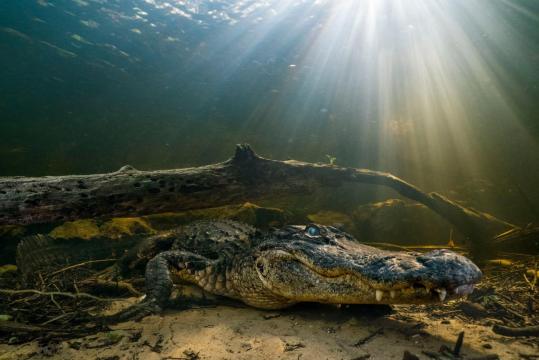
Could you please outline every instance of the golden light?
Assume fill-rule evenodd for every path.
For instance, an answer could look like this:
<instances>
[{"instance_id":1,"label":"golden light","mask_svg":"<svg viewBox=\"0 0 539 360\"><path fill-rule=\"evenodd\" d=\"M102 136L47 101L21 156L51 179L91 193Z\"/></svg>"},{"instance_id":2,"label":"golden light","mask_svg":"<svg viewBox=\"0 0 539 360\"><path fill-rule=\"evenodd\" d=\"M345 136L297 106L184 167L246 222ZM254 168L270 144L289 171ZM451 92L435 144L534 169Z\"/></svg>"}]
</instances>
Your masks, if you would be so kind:
<instances>
[{"instance_id":1,"label":"golden light","mask_svg":"<svg viewBox=\"0 0 539 360\"><path fill-rule=\"evenodd\" d=\"M530 71L529 61L522 61L522 68L515 67L515 62L535 56L513 24L518 24L517 16L525 16L537 23L537 18L509 0L501 2L467 1L384 0L292 1L263 1L266 11L257 19L257 25L236 23L215 42L225 49L234 49L237 60L222 75L227 78L246 70L246 61L264 62L256 54L273 54L272 67L280 67L281 73L270 81L271 86L259 100L244 128L244 134L271 134L287 139L282 153L327 153L353 150L364 155L348 156L358 165L391 171L428 185L443 187L462 175L471 178L499 169L495 159L501 154L491 144L524 144L529 149L537 149L537 142L531 138L521 124L521 116L512 99L518 95L526 96L517 81L519 72ZM246 85L258 90L263 82L269 83L262 63L259 75L250 78ZM256 137L254 142L265 141Z\"/></svg>"}]
</instances>

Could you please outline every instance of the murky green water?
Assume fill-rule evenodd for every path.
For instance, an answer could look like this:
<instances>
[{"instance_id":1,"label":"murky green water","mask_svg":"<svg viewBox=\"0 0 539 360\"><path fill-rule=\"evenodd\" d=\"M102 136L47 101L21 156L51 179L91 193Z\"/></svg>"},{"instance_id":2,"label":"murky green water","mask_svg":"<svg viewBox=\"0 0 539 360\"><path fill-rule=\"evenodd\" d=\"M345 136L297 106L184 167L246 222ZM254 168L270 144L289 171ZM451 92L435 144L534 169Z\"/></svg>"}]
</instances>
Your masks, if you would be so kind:
<instances>
[{"instance_id":1,"label":"murky green water","mask_svg":"<svg viewBox=\"0 0 539 360\"><path fill-rule=\"evenodd\" d=\"M113 171L128 163L140 169L183 167L220 161L231 155L235 143L248 142L265 157L325 162L334 157L337 164L388 171L429 190L445 192L495 214L523 223L538 219L539 199L539 2L531 0L438 0L241 0L123 0L23 1L0 1L0 175L46 175Z\"/></svg>"},{"instance_id":2,"label":"murky green water","mask_svg":"<svg viewBox=\"0 0 539 360\"><path fill-rule=\"evenodd\" d=\"M406 351L445 351L454 341L457 356L466 330L463 356L493 353L508 357L534 353L535 343L493 336L499 324L509 325L513 335L538 325L539 181L539 0L0 0L0 317L0 345L7 355L86 357L123 354L144 358L148 353L195 358L245 352L267 358L282 354L352 357L399 357ZM129 164L140 170L180 168L220 162L232 156L236 143L248 143L264 157L326 163L389 172L434 195L419 194L407 184L392 182L401 194L423 201L416 203L383 186L353 183L317 189L310 194L287 194L287 198L272 197L207 209L201 207L220 204L211 193L216 166L203 180L124 171L115 175L104 192L91 177L32 182L4 177L107 173ZM308 314L299 308L247 318L219 307L213 321L205 309L190 311L185 319L180 311L202 300L189 298L201 293L240 296L248 304L267 305L299 301L393 303L437 300L432 306L397 307L393 317L385 306L379 322L361 317L352 307L312 307ZM165 302L170 275L204 287L189 291L181 284L173 291L175 308L155 323L143 321L131 329L95 334L107 328L108 321L95 314L112 298L147 295L135 308L144 311ZM263 194L261 172L240 169L240 180L216 183L221 198L238 191L244 180ZM360 242L386 249L431 253L416 256L357 249L332 228L318 228L314 223L339 227ZM206 222L189 229L179 227L196 220L232 219L258 228L257 232L240 225ZM361 345L372 340L400 346L385 346L379 356ZM470 262L440 249L448 248L480 264L484 277ZM289 224L305 224L292 232L265 233ZM269 238L273 240L247 251L247 243ZM293 328L293 337L279 333L275 320L285 329ZM447 301L470 293L476 284L478 289L464 301ZM58 339L93 335L61 344ZM268 327L252 327L260 316ZM393 337L400 332L415 343ZM361 312L377 313L376 305ZM157 252L168 252L148 262Z\"/></svg>"}]
</instances>

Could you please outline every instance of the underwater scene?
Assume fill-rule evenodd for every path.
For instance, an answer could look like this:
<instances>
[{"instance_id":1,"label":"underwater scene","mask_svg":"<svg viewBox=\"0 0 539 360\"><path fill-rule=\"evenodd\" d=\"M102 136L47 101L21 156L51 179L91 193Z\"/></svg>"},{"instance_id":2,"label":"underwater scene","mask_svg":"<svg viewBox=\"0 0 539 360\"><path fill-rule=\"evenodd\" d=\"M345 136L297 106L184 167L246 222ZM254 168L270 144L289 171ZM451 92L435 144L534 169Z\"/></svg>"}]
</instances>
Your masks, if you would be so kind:
<instances>
[{"instance_id":1,"label":"underwater scene","mask_svg":"<svg viewBox=\"0 0 539 360\"><path fill-rule=\"evenodd\" d=\"M539 359L539 0L1 0L0 5L0 360L13 359L241 359L448 360Z\"/></svg>"}]
</instances>

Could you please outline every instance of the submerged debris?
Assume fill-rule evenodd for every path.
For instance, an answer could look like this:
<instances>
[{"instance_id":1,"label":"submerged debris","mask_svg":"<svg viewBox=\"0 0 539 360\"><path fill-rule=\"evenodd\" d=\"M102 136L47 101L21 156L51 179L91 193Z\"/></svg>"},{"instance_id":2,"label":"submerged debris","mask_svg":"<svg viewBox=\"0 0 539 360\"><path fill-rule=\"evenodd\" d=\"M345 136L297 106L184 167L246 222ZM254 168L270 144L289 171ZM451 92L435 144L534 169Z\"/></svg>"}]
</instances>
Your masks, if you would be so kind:
<instances>
[{"instance_id":1,"label":"submerged debris","mask_svg":"<svg viewBox=\"0 0 539 360\"><path fill-rule=\"evenodd\" d=\"M358 347L359 347L365 344L378 335L383 334L384 329L383 328L379 328L363 338L358 340L353 346Z\"/></svg>"},{"instance_id":2,"label":"submerged debris","mask_svg":"<svg viewBox=\"0 0 539 360\"><path fill-rule=\"evenodd\" d=\"M514 337L525 336L539 336L539 326L525 326L516 328L512 328L501 325L496 324L493 328L494 332L501 335Z\"/></svg>"},{"instance_id":3,"label":"submerged debris","mask_svg":"<svg viewBox=\"0 0 539 360\"><path fill-rule=\"evenodd\" d=\"M433 305L426 305L422 307L414 305L399 307L399 312L413 312L420 311L428 313L432 317L447 320L452 317L458 317L468 321L472 320L486 325L501 324L512 327L518 327L539 325L539 290L537 284L532 288L525 276L527 269L534 268L536 262L535 257L520 255L513 258L511 268L489 264L483 271L484 276L473 293L469 295L467 300L457 301Z\"/></svg>"}]
</instances>

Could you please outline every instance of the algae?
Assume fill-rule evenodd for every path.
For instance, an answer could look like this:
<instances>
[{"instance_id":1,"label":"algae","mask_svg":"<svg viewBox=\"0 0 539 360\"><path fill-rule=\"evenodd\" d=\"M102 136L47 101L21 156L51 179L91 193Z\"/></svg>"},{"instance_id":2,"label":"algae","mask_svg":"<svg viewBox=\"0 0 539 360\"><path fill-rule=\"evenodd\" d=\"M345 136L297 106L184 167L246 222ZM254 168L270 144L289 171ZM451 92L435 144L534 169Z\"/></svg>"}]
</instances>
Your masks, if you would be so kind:
<instances>
[{"instance_id":1,"label":"algae","mask_svg":"<svg viewBox=\"0 0 539 360\"><path fill-rule=\"evenodd\" d=\"M152 234L156 232L151 226L146 219L142 217L139 218L135 217L130 218L114 218L106 222L99 227L99 230L102 236L105 236L110 238L115 239L125 236L130 236L143 233Z\"/></svg>"},{"instance_id":2,"label":"algae","mask_svg":"<svg viewBox=\"0 0 539 360\"><path fill-rule=\"evenodd\" d=\"M16 225L3 225L1 226L0 227L0 237L17 237L22 236L26 233L26 229L24 226Z\"/></svg>"},{"instance_id":3,"label":"algae","mask_svg":"<svg viewBox=\"0 0 539 360\"><path fill-rule=\"evenodd\" d=\"M51 236L55 238L76 238L88 240L89 239L100 236L100 230L96 220L85 219L83 220L78 220L65 223L53 229L49 234Z\"/></svg>"},{"instance_id":4,"label":"algae","mask_svg":"<svg viewBox=\"0 0 539 360\"><path fill-rule=\"evenodd\" d=\"M3 277L4 275L17 272L17 266L12 264L8 264L6 265L0 266L0 277Z\"/></svg>"},{"instance_id":5,"label":"algae","mask_svg":"<svg viewBox=\"0 0 539 360\"><path fill-rule=\"evenodd\" d=\"M240 205L232 205L213 208L185 211L174 213L170 212L145 216L142 218L146 219L153 229L160 230L166 230L171 228L198 220L219 219L228 219L243 222L257 227L264 228L271 226L278 226L286 223L288 218L286 213L282 210L277 208L263 207L247 202Z\"/></svg>"},{"instance_id":6,"label":"algae","mask_svg":"<svg viewBox=\"0 0 539 360\"><path fill-rule=\"evenodd\" d=\"M240 205L235 205L173 213L154 214L140 217L114 218L104 221L88 219L66 222L52 230L49 235L55 238L70 239L74 238L87 240L96 238L119 239L140 234L154 234L159 231L171 229L184 224L199 220L220 219L228 219L243 222L257 227L264 228L271 226L280 226L286 222L287 216L284 211L276 208L266 208L247 202Z\"/></svg>"}]
</instances>

